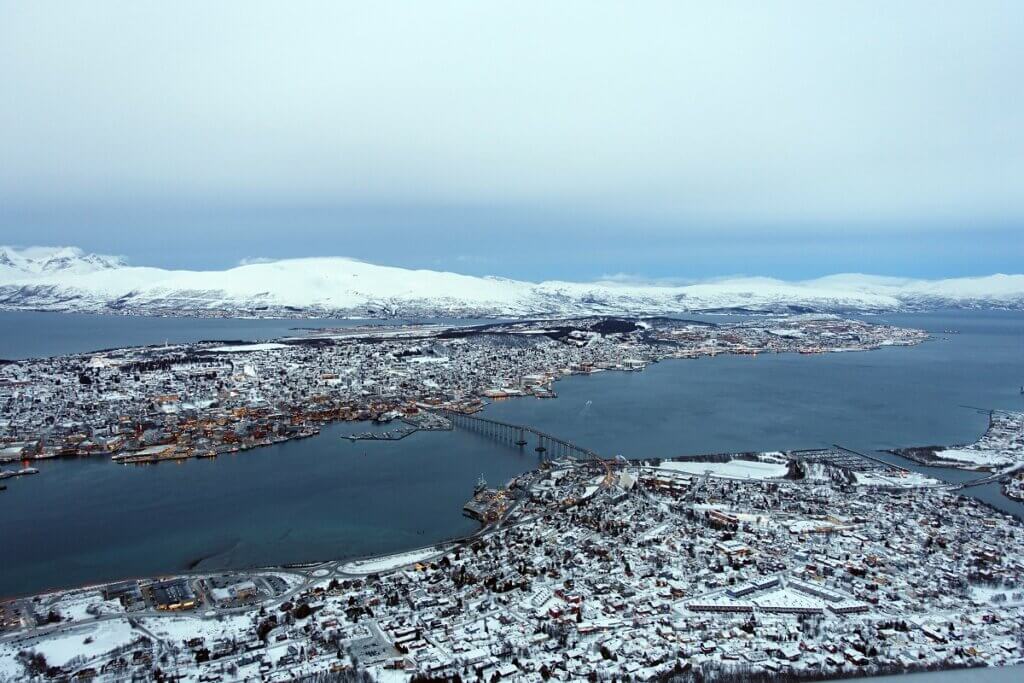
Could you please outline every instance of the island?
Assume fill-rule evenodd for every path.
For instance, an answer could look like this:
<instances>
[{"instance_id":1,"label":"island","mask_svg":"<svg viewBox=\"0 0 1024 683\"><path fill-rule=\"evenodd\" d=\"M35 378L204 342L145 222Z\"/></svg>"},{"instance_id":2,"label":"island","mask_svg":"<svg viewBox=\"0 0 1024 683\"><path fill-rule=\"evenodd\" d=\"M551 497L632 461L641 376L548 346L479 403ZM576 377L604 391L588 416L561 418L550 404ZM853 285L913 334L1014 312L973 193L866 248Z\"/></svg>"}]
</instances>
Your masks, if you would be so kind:
<instances>
[{"instance_id":1,"label":"island","mask_svg":"<svg viewBox=\"0 0 1024 683\"><path fill-rule=\"evenodd\" d=\"M599 317L508 322L465 327L438 325L378 326L319 330L314 333L259 343L210 342L120 349L0 363L0 464L59 457L96 457L136 465L218 455L315 435L324 424L343 420L412 421L390 435L397 438L414 429L445 428L444 423L424 423L423 410L447 409L472 413L490 401L513 397L554 398L559 377L608 371L638 371L656 361L737 354L850 352L919 344L929 336L923 331L820 315L761 317L741 322L714 323L666 318Z\"/></svg>"}]
</instances>

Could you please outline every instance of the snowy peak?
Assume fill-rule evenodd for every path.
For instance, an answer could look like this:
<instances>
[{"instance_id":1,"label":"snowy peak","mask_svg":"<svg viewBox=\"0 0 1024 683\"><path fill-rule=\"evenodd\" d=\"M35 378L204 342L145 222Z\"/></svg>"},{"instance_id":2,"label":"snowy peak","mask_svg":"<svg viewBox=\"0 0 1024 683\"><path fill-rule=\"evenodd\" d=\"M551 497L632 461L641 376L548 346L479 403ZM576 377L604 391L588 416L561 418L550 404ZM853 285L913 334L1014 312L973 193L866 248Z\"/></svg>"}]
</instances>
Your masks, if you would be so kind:
<instances>
[{"instance_id":1,"label":"snowy peak","mask_svg":"<svg viewBox=\"0 0 1024 683\"><path fill-rule=\"evenodd\" d=\"M844 273L797 283L762 277L730 278L676 286L614 282L579 283L563 281L529 282L377 265L349 258L321 257L247 263L224 271L178 271L128 266L118 258L86 253L74 247L0 248L0 308L191 315L252 315L306 317L331 316L529 316L607 314L664 314L705 311L796 312L873 312L943 308L1024 308L1024 274L938 280L921 280Z\"/></svg>"},{"instance_id":2,"label":"snowy peak","mask_svg":"<svg viewBox=\"0 0 1024 683\"><path fill-rule=\"evenodd\" d=\"M35 247L19 248L8 246L0 246L0 268L14 272L7 275L18 273L30 275L65 272L83 273L92 271L125 267L125 262L118 257L87 253L76 247Z\"/></svg>"}]
</instances>

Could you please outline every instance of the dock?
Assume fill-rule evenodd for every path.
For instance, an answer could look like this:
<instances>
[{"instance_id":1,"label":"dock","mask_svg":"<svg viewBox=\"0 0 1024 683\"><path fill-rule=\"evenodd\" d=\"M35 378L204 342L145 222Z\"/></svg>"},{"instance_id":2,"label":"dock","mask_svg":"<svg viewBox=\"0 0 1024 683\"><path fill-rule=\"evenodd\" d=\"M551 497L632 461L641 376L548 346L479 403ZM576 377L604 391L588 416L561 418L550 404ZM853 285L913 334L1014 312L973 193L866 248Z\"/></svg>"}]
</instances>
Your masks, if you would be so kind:
<instances>
[{"instance_id":1,"label":"dock","mask_svg":"<svg viewBox=\"0 0 1024 683\"><path fill-rule=\"evenodd\" d=\"M403 439L419 431L449 431L453 429L452 422L444 416L429 412L423 412L414 416L407 416L400 418L405 426L383 432L367 432L343 436L353 442L362 440L379 441L395 441Z\"/></svg>"}]
</instances>

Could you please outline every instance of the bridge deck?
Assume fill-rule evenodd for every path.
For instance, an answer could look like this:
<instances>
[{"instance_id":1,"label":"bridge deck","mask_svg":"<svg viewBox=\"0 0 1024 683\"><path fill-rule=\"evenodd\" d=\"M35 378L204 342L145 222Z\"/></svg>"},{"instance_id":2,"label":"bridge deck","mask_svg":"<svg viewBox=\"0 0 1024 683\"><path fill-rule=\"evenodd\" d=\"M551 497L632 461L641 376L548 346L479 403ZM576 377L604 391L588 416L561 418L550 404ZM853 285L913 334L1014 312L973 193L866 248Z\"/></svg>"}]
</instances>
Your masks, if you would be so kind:
<instances>
[{"instance_id":1,"label":"bridge deck","mask_svg":"<svg viewBox=\"0 0 1024 683\"><path fill-rule=\"evenodd\" d=\"M463 413L447 409L437 411L455 424L466 426L474 426L485 429L489 428L503 432L503 436L510 438L517 435L520 440L525 440L526 433L538 438L538 451L546 451L552 446L557 446L559 451L566 455L591 459L601 459L601 456L592 450L578 445L568 440L547 433L528 425L519 425Z\"/></svg>"}]
</instances>

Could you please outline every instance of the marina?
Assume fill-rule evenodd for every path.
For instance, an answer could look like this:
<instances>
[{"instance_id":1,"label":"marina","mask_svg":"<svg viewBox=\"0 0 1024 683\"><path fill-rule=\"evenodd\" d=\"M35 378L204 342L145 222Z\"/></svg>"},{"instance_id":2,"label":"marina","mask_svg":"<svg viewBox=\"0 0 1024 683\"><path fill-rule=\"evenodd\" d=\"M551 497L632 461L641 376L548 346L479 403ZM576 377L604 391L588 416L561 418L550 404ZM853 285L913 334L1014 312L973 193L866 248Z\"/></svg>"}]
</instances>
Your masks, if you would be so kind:
<instances>
[{"instance_id":1,"label":"marina","mask_svg":"<svg viewBox=\"0 0 1024 683\"><path fill-rule=\"evenodd\" d=\"M443 415L432 412L428 406L423 406L423 410L411 415L401 415L398 419L405 424L399 428L382 431L370 431L346 434L344 438L353 441L395 441L403 439L420 431L449 431L453 428L451 420ZM385 419L374 421L378 424L387 424L397 416L389 416Z\"/></svg>"}]
</instances>

